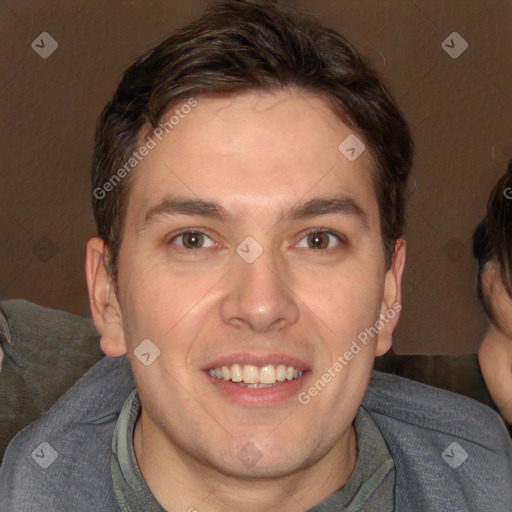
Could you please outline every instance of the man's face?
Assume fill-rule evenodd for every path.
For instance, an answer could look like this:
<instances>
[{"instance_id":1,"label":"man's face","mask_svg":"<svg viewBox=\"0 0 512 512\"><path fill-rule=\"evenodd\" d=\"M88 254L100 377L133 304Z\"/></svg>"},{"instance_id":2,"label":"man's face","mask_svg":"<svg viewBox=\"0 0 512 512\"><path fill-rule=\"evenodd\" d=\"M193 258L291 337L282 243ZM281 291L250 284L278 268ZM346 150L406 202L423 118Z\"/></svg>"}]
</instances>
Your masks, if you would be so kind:
<instances>
[{"instance_id":1,"label":"man's face","mask_svg":"<svg viewBox=\"0 0 512 512\"><path fill-rule=\"evenodd\" d=\"M366 390L375 354L382 354L390 347L391 331L396 319L357 353L340 371L332 371L333 364L345 355L360 332L373 325L398 300L403 257L386 272L379 225L378 208L371 180L368 150L351 162L337 148L351 132L321 100L306 94L285 90L271 94L251 92L232 96L199 97L197 106L145 157L134 171L119 262L119 312L123 326L118 335L128 353L143 406L142 419L179 451L227 474L279 476L313 464L348 439L352 422ZM279 381L270 387L254 388L210 375L215 368L226 379L238 374L237 364L248 379L256 375L271 380L290 366L304 372L298 379ZM172 200L217 202L227 214L226 218L173 211ZM341 199L333 213L305 211L303 216L291 215L303 204L324 199ZM159 356L147 367L133 353L147 339L145 347L158 348ZM330 367L334 376L315 396L298 401Z\"/></svg>"}]
</instances>

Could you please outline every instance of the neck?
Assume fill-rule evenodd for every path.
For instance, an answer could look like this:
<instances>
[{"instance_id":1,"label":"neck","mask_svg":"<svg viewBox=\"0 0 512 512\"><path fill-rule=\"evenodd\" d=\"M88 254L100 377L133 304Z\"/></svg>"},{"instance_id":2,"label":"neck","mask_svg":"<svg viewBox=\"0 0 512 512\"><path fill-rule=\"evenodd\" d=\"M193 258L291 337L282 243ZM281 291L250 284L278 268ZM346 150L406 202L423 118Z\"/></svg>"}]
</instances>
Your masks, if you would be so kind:
<instances>
[{"instance_id":1,"label":"neck","mask_svg":"<svg viewBox=\"0 0 512 512\"><path fill-rule=\"evenodd\" d=\"M160 504L169 512L188 510L192 512L197 509L203 512L217 512L225 510L242 510L249 512L259 512L263 510L271 512L295 512L299 509L306 510L323 501L346 483L356 464L358 451L356 434L352 425L343 434L327 454L317 461L310 463L305 462L305 467L291 474L276 478L251 478L228 475L182 450L150 421L143 409L134 429L134 450L139 468L152 493Z\"/></svg>"}]
</instances>

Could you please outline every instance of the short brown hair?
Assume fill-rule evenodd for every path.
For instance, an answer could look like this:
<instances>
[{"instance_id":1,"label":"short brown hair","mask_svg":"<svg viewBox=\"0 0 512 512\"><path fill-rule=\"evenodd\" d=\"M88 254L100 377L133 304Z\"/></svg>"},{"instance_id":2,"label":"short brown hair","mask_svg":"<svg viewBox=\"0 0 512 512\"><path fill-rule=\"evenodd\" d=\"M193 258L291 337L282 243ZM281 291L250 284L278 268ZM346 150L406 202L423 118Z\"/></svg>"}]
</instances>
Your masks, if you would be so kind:
<instances>
[{"instance_id":1,"label":"short brown hair","mask_svg":"<svg viewBox=\"0 0 512 512\"><path fill-rule=\"evenodd\" d=\"M169 106L190 97L219 92L237 93L246 90L270 91L289 86L323 97L340 119L362 137L369 149L375 167L372 174L379 210L383 246L387 264L390 264L396 240L403 234L407 180L413 161L413 143L410 131L394 100L368 63L345 38L332 30L322 27L316 19L269 0L230 0L210 5L201 18L178 31L155 48L144 54L126 70L112 99L103 110L97 125L92 169L93 207L98 234L105 242L109 251L109 270L116 283L119 249L121 244L130 179L126 178L111 188L108 198L97 192L131 156L137 144L137 137L145 127L155 129Z\"/></svg>"}]
</instances>

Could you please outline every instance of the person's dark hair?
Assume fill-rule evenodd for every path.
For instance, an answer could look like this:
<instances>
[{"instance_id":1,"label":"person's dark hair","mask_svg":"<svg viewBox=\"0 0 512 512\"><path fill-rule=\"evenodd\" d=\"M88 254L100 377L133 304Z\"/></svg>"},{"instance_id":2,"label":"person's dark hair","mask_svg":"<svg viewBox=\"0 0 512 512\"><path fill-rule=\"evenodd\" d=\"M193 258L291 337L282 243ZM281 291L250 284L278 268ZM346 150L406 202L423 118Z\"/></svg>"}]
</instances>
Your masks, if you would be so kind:
<instances>
[{"instance_id":1,"label":"person's dark hair","mask_svg":"<svg viewBox=\"0 0 512 512\"><path fill-rule=\"evenodd\" d=\"M512 160L509 161L506 171L497 182L490 194L487 204L486 214L477 227L473 235L473 255L478 263L477 286L477 294L488 317L496 326L500 327L492 306L491 298L482 285L482 274L486 264L491 261L497 262L499 266L499 276L507 293L512 298Z\"/></svg>"},{"instance_id":2,"label":"person's dark hair","mask_svg":"<svg viewBox=\"0 0 512 512\"><path fill-rule=\"evenodd\" d=\"M97 123L92 169L93 207L98 234L106 243L110 255L108 265L115 284L117 280L118 254L122 238L131 175L114 185L107 195L97 193L130 158L138 143L138 136L155 129L170 106L194 97L221 92L235 93L248 90L271 91L285 87L292 87L322 97L337 115L364 140L374 163L373 180L379 208L383 246L388 268L391 260L396 240L403 235L407 181L413 162L413 143L409 128L394 101L371 67L348 41L334 31L322 27L316 19L269 0L229 0L210 5L201 18L178 31L155 48L144 54L126 70L112 99L105 107Z\"/></svg>"}]
</instances>

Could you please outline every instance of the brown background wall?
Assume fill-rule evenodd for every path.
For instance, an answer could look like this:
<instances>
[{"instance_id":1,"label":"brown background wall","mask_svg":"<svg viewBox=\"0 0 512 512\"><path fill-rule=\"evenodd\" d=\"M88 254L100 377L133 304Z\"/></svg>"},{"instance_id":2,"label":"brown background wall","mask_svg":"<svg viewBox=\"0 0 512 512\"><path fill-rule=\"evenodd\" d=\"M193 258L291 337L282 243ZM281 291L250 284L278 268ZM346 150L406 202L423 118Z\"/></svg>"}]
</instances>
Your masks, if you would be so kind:
<instances>
[{"instance_id":1,"label":"brown background wall","mask_svg":"<svg viewBox=\"0 0 512 512\"><path fill-rule=\"evenodd\" d=\"M396 351L406 353L468 353L476 350L487 323L474 297L476 266L471 257L471 233L484 212L487 196L512 154L512 0L298 0L293 4L316 15L350 39L375 65L391 89L413 129L417 147L415 172L416 188L408 207L408 256L401 323L396 333ZM94 235L88 179L96 118L114 91L122 71L140 54L162 41L174 29L201 15L206 1L149 0L115 1L87 0L1 0L0 5L0 170L0 295L4 298L21 297L44 305L89 316L83 263L85 242ZM30 46L42 32L48 32L59 44L57 51L44 60ZM455 30L470 44L458 59L451 58L440 45Z\"/></svg>"}]
</instances>

